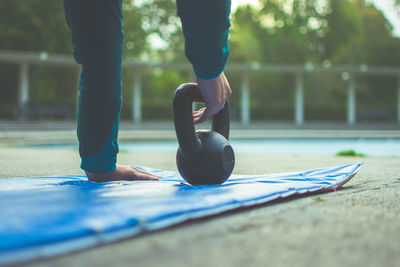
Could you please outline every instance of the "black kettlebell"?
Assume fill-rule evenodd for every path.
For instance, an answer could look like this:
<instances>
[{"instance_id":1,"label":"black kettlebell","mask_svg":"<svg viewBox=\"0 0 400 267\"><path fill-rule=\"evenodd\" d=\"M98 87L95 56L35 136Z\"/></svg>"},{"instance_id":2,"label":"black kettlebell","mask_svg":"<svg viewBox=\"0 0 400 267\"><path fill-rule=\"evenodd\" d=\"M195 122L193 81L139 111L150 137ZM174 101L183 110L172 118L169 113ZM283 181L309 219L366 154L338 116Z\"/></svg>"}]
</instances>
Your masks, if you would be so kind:
<instances>
[{"instance_id":1,"label":"black kettlebell","mask_svg":"<svg viewBox=\"0 0 400 267\"><path fill-rule=\"evenodd\" d=\"M176 91L173 102L173 109L175 128L179 146L176 157L176 161L179 172L184 179L189 183L193 185L220 184L224 183L229 177L234 169L235 159L233 148L228 141L230 124L229 117L229 106L227 101L221 111L212 117L212 130L199 130L195 132L194 122L193 124L192 105L193 102L204 102L203 98L198 88L197 84L191 83L179 85Z\"/></svg>"}]
</instances>

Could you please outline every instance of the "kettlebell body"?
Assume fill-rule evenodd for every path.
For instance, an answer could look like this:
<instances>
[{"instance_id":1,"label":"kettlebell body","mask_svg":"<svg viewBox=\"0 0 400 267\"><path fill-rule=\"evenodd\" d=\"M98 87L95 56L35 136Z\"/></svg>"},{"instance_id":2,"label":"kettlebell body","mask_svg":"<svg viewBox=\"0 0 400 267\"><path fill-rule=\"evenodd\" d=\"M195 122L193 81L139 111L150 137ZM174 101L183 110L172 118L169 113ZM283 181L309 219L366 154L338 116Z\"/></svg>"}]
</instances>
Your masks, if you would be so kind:
<instances>
[{"instance_id":1,"label":"kettlebell body","mask_svg":"<svg viewBox=\"0 0 400 267\"><path fill-rule=\"evenodd\" d=\"M213 116L212 126L212 130L199 130L195 132L192 113L192 102L204 102L200 92L196 84L189 83L181 85L176 91L173 104L175 128L178 140L179 146L176 157L176 161L178 169L182 177L189 183L193 185L218 184L224 183L229 177L234 169L235 159L233 148L228 141L229 135L229 106L228 101L219 113Z\"/></svg>"}]
</instances>

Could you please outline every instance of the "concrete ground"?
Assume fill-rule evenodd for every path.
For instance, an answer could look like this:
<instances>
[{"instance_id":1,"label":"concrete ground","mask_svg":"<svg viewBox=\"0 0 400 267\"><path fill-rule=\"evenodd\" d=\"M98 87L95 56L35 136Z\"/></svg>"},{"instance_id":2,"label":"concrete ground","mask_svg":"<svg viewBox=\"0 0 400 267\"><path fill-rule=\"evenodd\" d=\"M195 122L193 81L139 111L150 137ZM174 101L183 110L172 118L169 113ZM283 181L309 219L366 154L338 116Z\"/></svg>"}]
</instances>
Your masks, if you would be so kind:
<instances>
[{"instance_id":1,"label":"concrete ground","mask_svg":"<svg viewBox=\"0 0 400 267\"><path fill-rule=\"evenodd\" d=\"M248 209L240 210L200 220L193 221L153 233L148 233L118 242L85 250L80 252L25 264L29 266L195 266L385 266L400 266L400 158L350 158L330 156L295 156L281 155L267 156L237 155L236 173L250 174L294 171L359 162L366 163L356 176L340 190L335 192L290 199ZM78 152L73 150L34 148L15 148L3 144L0 148L0 177L16 177L63 174L80 174ZM142 165L171 170L175 169L175 155L170 153L162 154L146 153L142 154L120 153L119 163Z\"/></svg>"}]
</instances>

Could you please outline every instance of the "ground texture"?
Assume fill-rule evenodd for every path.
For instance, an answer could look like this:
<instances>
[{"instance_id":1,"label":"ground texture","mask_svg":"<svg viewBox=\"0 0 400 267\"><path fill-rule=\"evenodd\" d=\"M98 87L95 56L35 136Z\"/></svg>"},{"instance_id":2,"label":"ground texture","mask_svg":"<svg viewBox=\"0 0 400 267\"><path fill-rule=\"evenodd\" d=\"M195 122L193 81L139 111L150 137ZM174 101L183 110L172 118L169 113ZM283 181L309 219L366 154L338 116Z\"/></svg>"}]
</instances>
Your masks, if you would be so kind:
<instances>
[{"instance_id":1,"label":"ground texture","mask_svg":"<svg viewBox=\"0 0 400 267\"><path fill-rule=\"evenodd\" d=\"M250 174L272 173L294 171L360 162L366 163L358 174L348 183L336 192L291 199L194 221L153 233L149 233L118 242L50 259L27 263L28 266L197 266L388 266L400 266L400 158L350 158L329 156L245 155L237 155L237 163L235 173ZM80 174L78 153L74 150L30 148L17 148L0 146L0 177L19 177L64 174ZM141 165L171 170L175 169L175 155L168 153L163 154L145 153L140 154L128 153L120 153L119 163Z\"/></svg>"}]
</instances>

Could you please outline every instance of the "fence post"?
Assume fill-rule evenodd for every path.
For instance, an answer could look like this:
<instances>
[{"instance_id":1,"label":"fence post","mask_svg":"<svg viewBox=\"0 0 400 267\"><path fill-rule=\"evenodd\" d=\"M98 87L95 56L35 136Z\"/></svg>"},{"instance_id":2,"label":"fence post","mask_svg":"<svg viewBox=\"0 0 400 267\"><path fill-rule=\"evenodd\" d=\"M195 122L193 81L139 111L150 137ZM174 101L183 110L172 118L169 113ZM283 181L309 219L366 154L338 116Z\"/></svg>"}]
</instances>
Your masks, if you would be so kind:
<instances>
[{"instance_id":1,"label":"fence post","mask_svg":"<svg viewBox=\"0 0 400 267\"><path fill-rule=\"evenodd\" d=\"M249 82L249 77L248 73L244 73L242 76L241 96L241 121L243 125L248 125L250 122L250 101Z\"/></svg>"},{"instance_id":2,"label":"fence post","mask_svg":"<svg viewBox=\"0 0 400 267\"><path fill-rule=\"evenodd\" d=\"M138 69L134 69L133 82L133 102L132 113L133 119L135 123L139 123L142 122L142 101L141 96L142 92L141 83L141 74L139 70Z\"/></svg>"},{"instance_id":3,"label":"fence post","mask_svg":"<svg viewBox=\"0 0 400 267\"><path fill-rule=\"evenodd\" d=\"M349 80L348 89L347 108L347 123L350 125L354 125L356 122L356 99L355 86L354 79L353 75L350 75Z\"/></svg>"},{"instance_id":4,"label":"fence post","mask_svg":"<svg viewBox=\"0 0 400 267\"><path fill-rule=\"evenodd\" d=\"M400 75L398 78L397 96L397 123L400 124Z\"/></svg>"},{"instance_id":5,"label":"fence post","mask_svg":"<svg viewBox=\"0 0 400 267\"><path fill-rule=\"evenodd\" d=\"M299 126L304 124L304 83L303 74L301 73L297 73L296 78L295 100L295 124Z\"/></svg>"},{"instance_id":6,"label":"fence post","mask_svg":"<svg viewBox=\"0 0 400 267\"><path fill-rule=\"evenodd\" d=\"M23 63L20 65L19 74L19 96L18 103L19 111L29 102L29 67L28 63ZM22 118L23 114L19 112L19 117Z\"/></svg>"}]
</instances>

